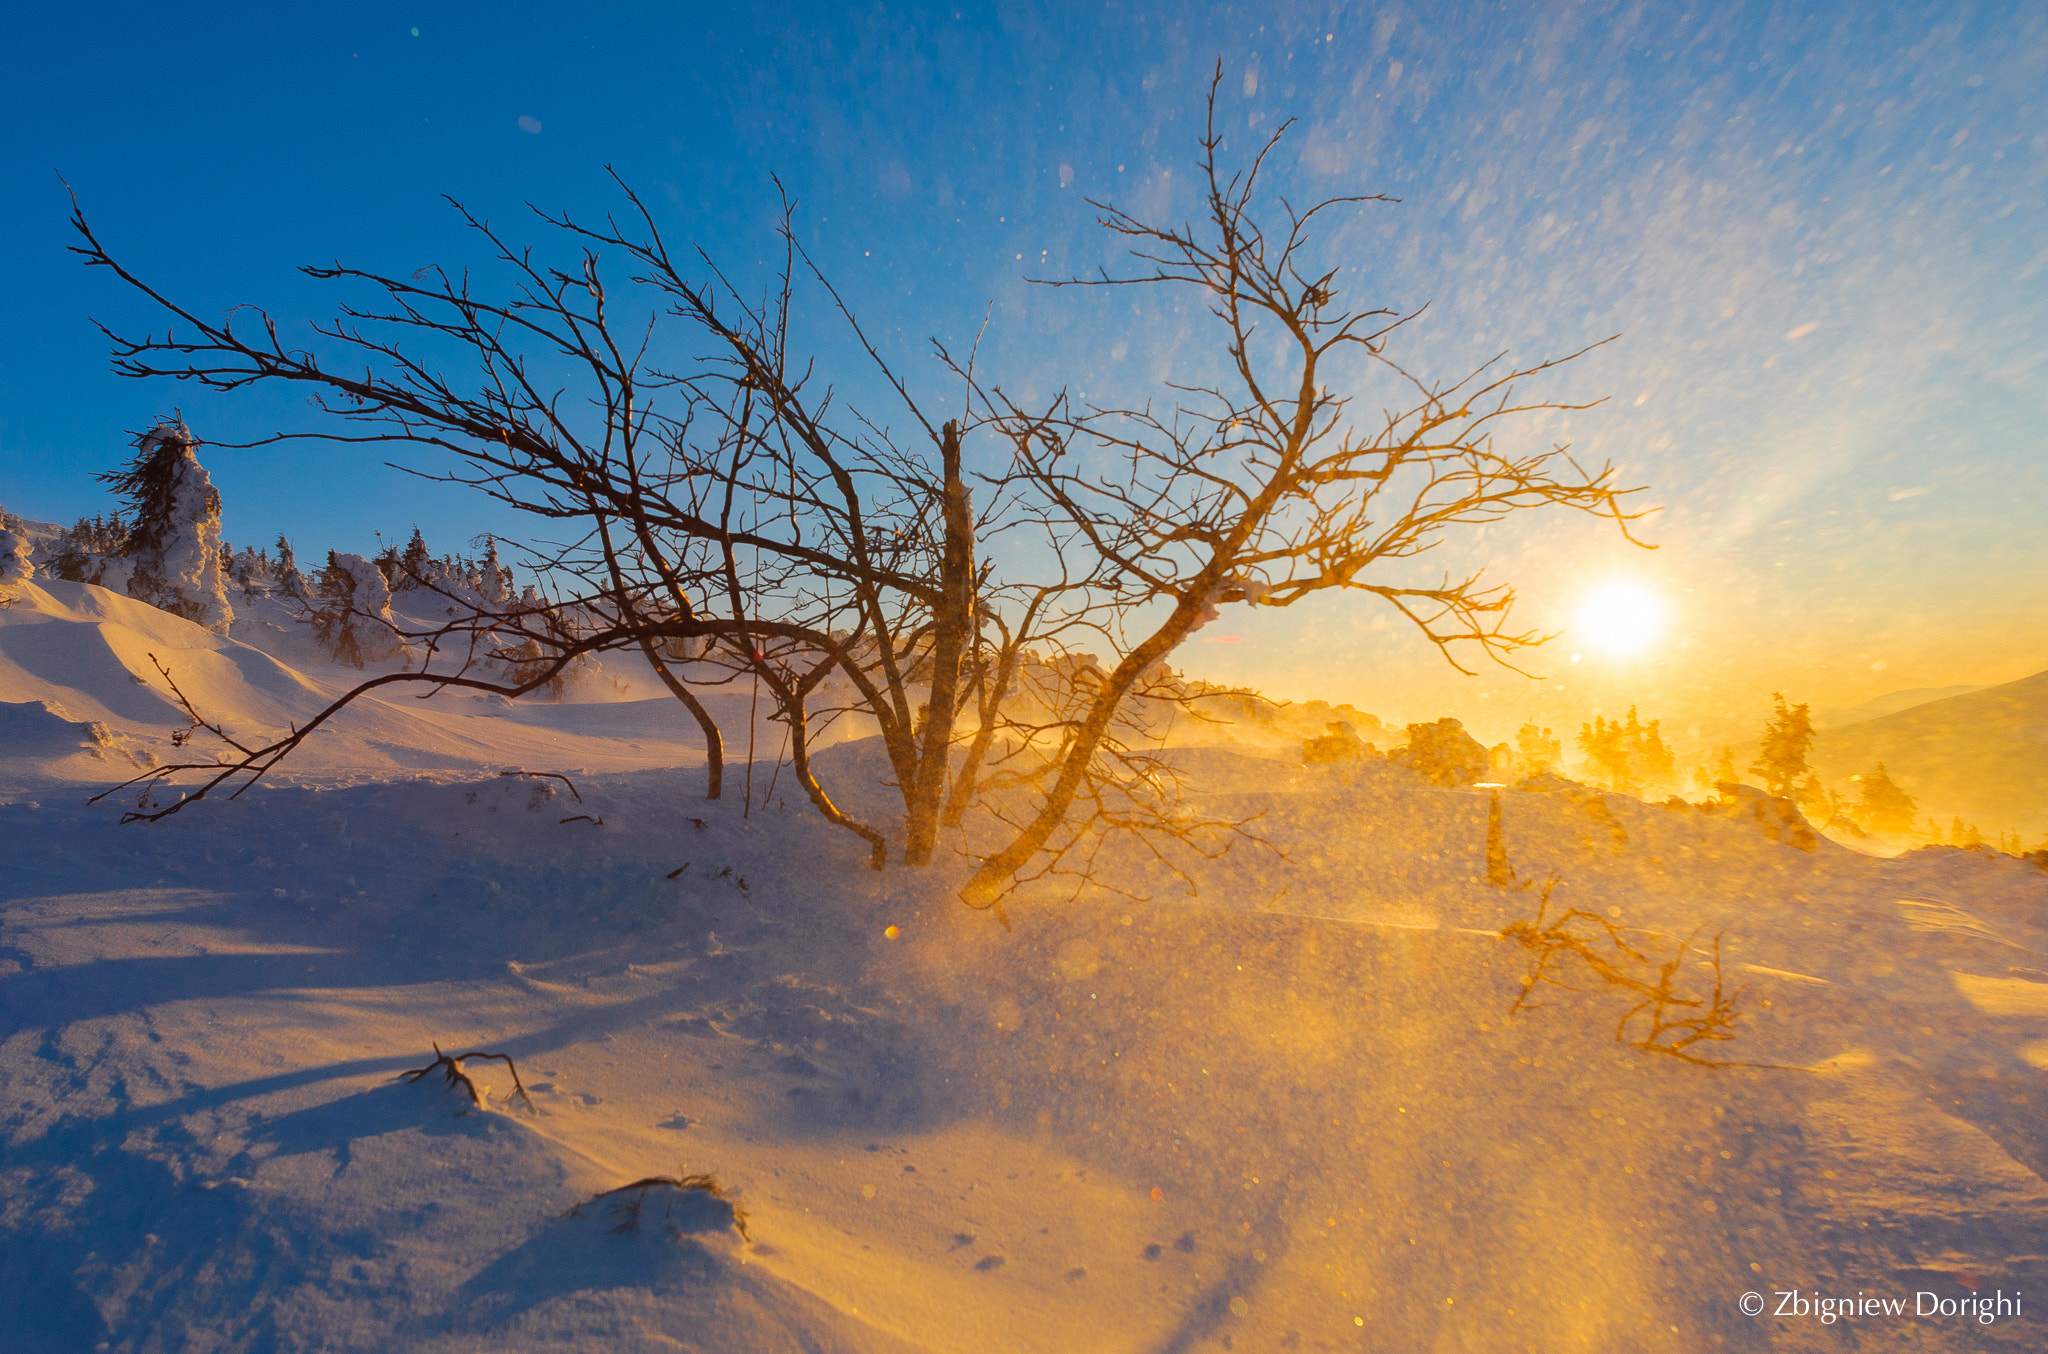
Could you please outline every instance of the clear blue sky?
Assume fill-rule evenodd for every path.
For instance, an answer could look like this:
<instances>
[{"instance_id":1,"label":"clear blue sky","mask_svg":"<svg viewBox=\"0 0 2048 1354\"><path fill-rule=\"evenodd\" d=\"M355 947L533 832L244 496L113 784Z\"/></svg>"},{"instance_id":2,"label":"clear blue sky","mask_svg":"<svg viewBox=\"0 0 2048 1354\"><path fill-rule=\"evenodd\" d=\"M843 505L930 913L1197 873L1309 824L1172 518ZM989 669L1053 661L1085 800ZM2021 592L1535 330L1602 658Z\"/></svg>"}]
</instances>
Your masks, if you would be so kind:
<instances>
[{"instance_id":1,"label":"clear blue sky","mask_svg":"<svg viewBox=\"0 0 2048 1354\"><path fill-rule=\"evenodd\" d=\"M1432 308L1408 352L1425 369L1447 373L1503 348L1535 357L1622 332L1555 392L1614 396L1607 407L1545 430L1653 485L1661 552L1637 556L1561 521L1497 533L1464 552L1522 581L1536 621L1565 626L1582 591L1610 575L1639 578L1673 608L1671 640L1629 666L1553 659L1551 682L1454 681L1362 606L1248 618L1189 665L1289 695L1352 699L1390 716L1567 714L1624 697L1707 714L1785 685L1828 701L1911 685L2008 679L2048 666L2048 528L2048 12L2033 4L1345 5L552 6L438 2L405 6L72 5L11 11L0 53L0 258L0 506L59 521L111 506L91 477L123 456L124 434L178 403L202 437L228 443L300 423L304 410L277 396L212 397L114 379L90 316L122 329L156 322L113 282L67 256L65 176L116 256L195 309L259 302L296 327L332 308L292 267L335 259L397 273L474 256L439 197L449 193L519 235L522 202L589 214L613 205L602 171L610 163L660 207L665 228L745 270L761 256L778 173L801 200L808 240L872 325L911 358L924 335L966 336L993 305L987 356L1018 389L1070 385L1130 395L1207 361L1215 347L1190 320L1028 287L1026 272L1086 269L1109 257L1082 198L1101 195L1179 216L1209 66L1223 58L1226 124L1248 139L1299 118L1275 181L1297 197L1379 190L1404 201L1345 221L1328 242L1356 295ZM470 498L381 471L359 452L210 450L229 539L360 549L418 523L438 549L516 526Z\"/></svg>"}]
</instances>

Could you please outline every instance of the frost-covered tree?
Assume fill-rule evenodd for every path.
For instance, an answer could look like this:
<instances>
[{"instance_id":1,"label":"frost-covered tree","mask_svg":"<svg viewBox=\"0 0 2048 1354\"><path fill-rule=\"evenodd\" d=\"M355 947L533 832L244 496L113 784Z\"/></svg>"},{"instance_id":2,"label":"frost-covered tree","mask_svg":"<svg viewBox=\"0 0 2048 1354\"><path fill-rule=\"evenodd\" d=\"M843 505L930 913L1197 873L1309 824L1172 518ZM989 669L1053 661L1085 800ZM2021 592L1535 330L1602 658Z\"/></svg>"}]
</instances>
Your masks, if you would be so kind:
<instances>
[{"instance_id":1,"label":"frost-covered tree","mask_svg":"<svg viewBox=\"0 0 2048 1354\"><path fill-rule=\"evenodd\" d=\"M1857 779L1862 793L1854 815L1866 829L1885 833L1904 833L1912 830L1917 808L1915 798L1900 787L1891 779L1884 764L1880 761L1873 771Z\"/></svg>"},{"instance_id":2,"label":"frost-covered tree","mask_svg":"<svg viewBox=\"0 0 2048 1354\"><path fill-rule=\"evenodd\" d=\"M599 226L552 217L578 258L555 267L470 217L506 285L452 271L399 279L337 266L309 273L383 294L315 330L341 352L316 358L246 308L241 330L148 292L177 318L176 338L115 339L117 370L231 391L276 382L363 434L459 458L458 478L568 539L533 558L563 599L544 614L521 610L490 541L477 603L420 636L464 653L464 666L416 676L427 683L526 695L589 654L638 652L705 731L708 794L719 794L723 737L691 687L749 678L783 724L791 774L821 816L868 842L875 869L889 862L892 829L838 805L810 763L816 698L875 727L901 811L901 861L921 867L938 857L940 829L959 826L979 864L959 896L989 909L1016 883L1090 858L1105 833L1164 834L1197 850L1238 823L1190 824L1157 741L1184 693L1164 675L1174 654L1227 604L1280 608L1339 593L1391 609L1457 666L1466 655L1507 662L1545 637L1517 622L1510 585L1428 568L1438 547L1547 506L1595 515L1626 535L1639 514L1611 467L1582 465L1548 435L1526 450L1508 431L1586 406L1530 391L1575 355L1435 380L1400 363L1389 346L1412 317L1356 295L1329 252L1376 199L1350 197L1297 208L1260 179L1274 144L1227 151L1213 84L1190 214L1158 226L1106 204L1097 218L1131 250L1128 271L1078 282L1145 288L1201 326L1191 380L1103 408L1046 385L1030 406L939 348L940 375L960 392L957 418L925 406L816 271L788 214L775 245L780 280L756 299L694 251L670 248L640 198ZM888 405L851 408L846 386L789 337L815 332L814 313L849 325L844 349L875 364L857 379ZM477 374L454 385L420 365L418 342L460 350ZM1487 750L1440 727L1434 749L1483 777ZM529 640L545 661L503 682L482 665ZM682 341L612 328L627 312L689 329ZM103 250L79 215L85 259L145 287ZM676 671L662 655L693 642L709 646L698 671ZM297 731L241 764L252 775L304 741ZM647 353L700 352L680 373L653 364Z\"/></svg>"},{"instance_id":3,"label":"frost-covered tree","mask_svg":"<svg viewBox=\"0 0 2048 1354\"><path fill-rule=\"evenodd\" d=\"M125 468L98 476L130 501L133 517L126 544L132 567L126 586L130 596L224 634L235 614L228 602L221 556L220 497L193 452L198 443L181 418L174 415L138 437L136 453Z\"/></svg>"},{"instance_id":4,"label":"frost-covered tree","mask_svg":"<svg viewBox=\"0 0 2048 1354\"><path fill-rule=\"evenodd\" d=\"M110 517L81 517L74 526L60 533L48 557L45 572L53 578L111 587L122 585L129 565L123 557L127 551L128 525L117 512Z\"/></svg>"},{"instance_id":5,"label":"frost-covered tree","mask_svg":"<svg viewBox=\"0 0 2048 1354\"><path fill-rule=\"evenodd\" d=\"M304 576L298 568L294 551L288 539L281 533L276 542L278 554L275 570L279 590L288 597L303 600L308 596L307 584Z\"/></svg>"},{"instance_id":6,"label":"frost-covered tree","mask_svg":"<svg viewBox=\"0 0 2048 1354\"><path fill-rule=\"evenodd\" d=\"M501 563L495 538L486 536L485 540L486 550L479 569L480 576L476 586L486 603L493 606L502 606L513 600L515 580L511 570Z\"/></svg>"},{"instance_id":7,"label":"frost-covered tree","mask_svg":"<svg viewBox=\"0 0 2048 1354\"><path fill-rule=\"evenodd\" d=\"M1647 788L1670 786L1674 777L1674 757L1661 739L1660 721L1652 720L1646 725L1640 721L1636 707L1630 706L1625 721L1609 722L1599 715L1591 724L1583 725L1576 742L1586 756L1591 777L1623 793L1640 794Z\"/></svg>"},{"instance_id":8,"label":"frost-covered tree","mask_svg":"<svg viewBox=\"0 0 2048 1354\"><path fill-rule=\"evenodd\" d=\"M25 532L15 530L11 525L0 525L0 603L6 602L20 595L34 576L34 569L30 559L31 543Z\"/></svg>"},{"instance_id":9,"label":"frost-covered tree","mask_svg":"<svg viewBox=\"0 0 2048 1354\"><path fill-rule=\"evenodd\" d=\"M434 579L435 563L419 529L416 525L408 542L396 560L396 568L392 583L395 590L421 587Z\"/></svg>"},{"instance_id":10,"label":"frost-covered tree","mask_svg":"<svg viewBox=\"0 0 2048 1354\"><path fill-rule=\"evenodd\" d=\"M1775 715L1766 727L1757 759L1750 768L1751 773L1760 777L1769 793L1779 797L1790 797L1810 772L1806 757L1814 736L1808 707L1805 703L1789 706L1781 693L1773 692Z\"/></svg>"},{"instance_id":11,"label":"frost-covered tree","mask_svg":"<svg viewBox=\"0 0 2048 1354\"><path fill-rule=\"evenodd\" d=\"M391 593L382 573L371 561L359 555L329 552L327 566L320 572L318 593L310 617L320 644L338 661L357 668L397 656L404 648L394 628L390 605Z\"/></svg>"},{"instance_id":12,"label":"frost-covered tree","mask_svg":"<svg viewBox=\"0 0 2048 1354\"><path fill-rule=\"evenodd\" d=\"M1540 727L1532 721L1521 726L1517 733L1517 750L1523 763L1532 775L1556 770L1562 763L1561 744L1550 728Z\"/></svg>"}]
</instances>

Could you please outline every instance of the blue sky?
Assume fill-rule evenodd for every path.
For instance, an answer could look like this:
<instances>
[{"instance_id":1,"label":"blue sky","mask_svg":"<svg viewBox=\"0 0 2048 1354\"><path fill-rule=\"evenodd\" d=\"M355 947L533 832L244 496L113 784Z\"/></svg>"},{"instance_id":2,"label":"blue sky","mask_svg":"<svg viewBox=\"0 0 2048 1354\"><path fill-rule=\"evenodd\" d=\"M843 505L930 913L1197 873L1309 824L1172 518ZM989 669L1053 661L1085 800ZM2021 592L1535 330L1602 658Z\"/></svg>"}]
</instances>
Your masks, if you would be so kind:
<instances>
[{"instance_id":1,"label":"blue sky","mask_svg":"<svg viewBox=\"0 0 2048 1354\"><path fill-rule=\"evenodd\" d=\"M547 6L442 2L348 7L84 5L12 15L0 62L6 287L0 290L0 506L63 521L110 505L91 477L122 456L124 434L177 403L203 438L230 443L303 421L284 396L214 397L115 379L90 319L148 328L155 318L66 253L67 180L115 255L196 310L259 302L291 327L332 312L333 297L291 269L334 259L396 273L475 258L441 194L536 242L522 203L591 215L615 205L607 163L656 203L665 229L745 271L761 259L781 176L819 260L919 380L924 337L965 338L990 315L984 360L1019 391L1068 386L1129 398L1214 360L1215 346L1191 315L1030 286L1024 279L1112 261L1085 196L1181 216L1208 71L1223 58L1223 124L1245 144L1296 118L1273 182L1296 198L1380 191L1403 199L1338 220L1325 245L1357 296L1430 311L1408 336L1410 360L1446 375L1507 349L1532 358L1623 335L1559 379L1554 394L1610 403L1531 433L1618 461L1664 507L1645 555L1579 523L1542 519L1469 542L1447 563L1489 563L1521 585L1533 622L1563 628L1584 591L1611 577L1637 578L1670 606L1667 640L1634 660L1570 659L1572 636L1541 662L1548 680L1456 679L1369 608L1351 603L1241 617L1183 655L1195 670L1291 696L1351 699L1390 718L1567 719L1629 698L1686 717L1750 710L1775 687L1824 703L1910 686L2006 680L2048 667L2048 537L2040 510L2048 480L2048 24L2039 5L888 6ZM460 491L408 481L355 451L301 444L287 451L208 451L230 539L358 549L419 524L438 548L518 526Z\"/></svg>"}]
</instances>

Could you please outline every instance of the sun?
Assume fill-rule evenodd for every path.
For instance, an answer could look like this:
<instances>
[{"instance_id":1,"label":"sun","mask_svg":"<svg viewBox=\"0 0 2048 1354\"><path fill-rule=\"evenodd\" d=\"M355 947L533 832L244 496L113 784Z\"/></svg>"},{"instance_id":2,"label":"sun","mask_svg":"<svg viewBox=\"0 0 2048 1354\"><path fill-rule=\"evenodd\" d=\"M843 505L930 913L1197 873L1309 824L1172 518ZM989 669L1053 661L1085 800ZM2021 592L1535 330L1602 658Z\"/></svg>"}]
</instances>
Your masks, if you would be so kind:
<instances>
[{"instance_id":1,"label":"sun","mask_svg":"<svg viewBox=\"0 0 2048 1354\"><path fill-rule=\"evenodd\" d=\"M1634 656L1645 650L1662 634L1665 608L1653 592L1637 583L1616 580L1594 589L1582 602L1571 633L1585 645L1613 656Z\"/></svg>"}]
</instances>

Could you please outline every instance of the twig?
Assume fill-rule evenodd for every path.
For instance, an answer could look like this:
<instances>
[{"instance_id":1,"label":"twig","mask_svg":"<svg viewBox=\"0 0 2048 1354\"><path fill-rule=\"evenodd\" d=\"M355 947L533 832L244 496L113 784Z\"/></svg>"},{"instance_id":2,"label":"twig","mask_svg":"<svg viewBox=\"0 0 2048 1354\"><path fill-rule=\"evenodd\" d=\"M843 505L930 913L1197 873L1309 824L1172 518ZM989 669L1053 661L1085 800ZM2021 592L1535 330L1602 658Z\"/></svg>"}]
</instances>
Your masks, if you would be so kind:
<instances>
[{"instance_id":1,"label":"twig","mask_svg":"<svg viewBox=\"0 0 2048 1354\"><path fill-rule=\"evenodd\" d=\"M1789 1065L1704 1058L1690 1051L1698 1044L1733 1041L1741 1013L1737 1004L1746 987L1727 992L1723 978L1720 934L1715 936L1710 963L1714 976L1711 993L1697 996L1681 991L1677 985L1700 928L1687 937L1671 958L1658 965L1654 981L1646 975L1653 960L1623 940L1617 927L1599 914L1573 908L1546 922L1549 899L1559 880L1554 874L1543 886L1535 919L1512 922L1499 935L1528 949L1534 958L1508 1014L1539 1008L1532 997L1538 987L1546 984L1570 991L1580 990L1558 977L1552 966L1574 955L1606 985L1621 988L1639 999L1619 1018L1615 1040L1645 1052L1665 1055L1698 1066L1810 1070ZM1573 921L1590 921L1601 928L1608 946L1570 929ZM1648 1022L1639 1038L1629 1038L1630 1027L1641 1016Z\"/></svg>"},{"instance_id":2,"label":"twig","mask_svg":"<svg viewBox=\"0 0 2048 1354\"><path fill-rule=\"evenodd\" d=\"M481 1107L485 1104L484 1096L460 1064L471 1059L500 1060L506 1064L515 1084L515 1093L530 1109L538 1112L524 1087L511 1057L505 1054L476 1051L451 1056L443 1053L435 1042L436 1059L426 1066L401 1073L401 1077L409 1083L415 1083L438 1069L442 1071L445 1085L461 1085L469 1094L474 1105Z\"/></svg>"},{"instance_id":3,"label":"twig","mask_svg":"<svg viewBox=\"0 0 2048 1354\"><path fill-rule=\"evenodd\" d=\"M582 803L581 797L572 781L565 775L558 773L537 772L516 769L499 771L499 777L515 777L520 776L561 780L568 787L578 803Z\"/></svg>"}]
</instances>

